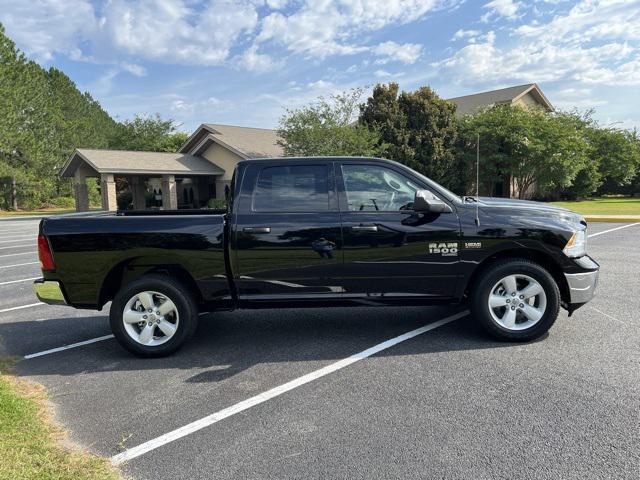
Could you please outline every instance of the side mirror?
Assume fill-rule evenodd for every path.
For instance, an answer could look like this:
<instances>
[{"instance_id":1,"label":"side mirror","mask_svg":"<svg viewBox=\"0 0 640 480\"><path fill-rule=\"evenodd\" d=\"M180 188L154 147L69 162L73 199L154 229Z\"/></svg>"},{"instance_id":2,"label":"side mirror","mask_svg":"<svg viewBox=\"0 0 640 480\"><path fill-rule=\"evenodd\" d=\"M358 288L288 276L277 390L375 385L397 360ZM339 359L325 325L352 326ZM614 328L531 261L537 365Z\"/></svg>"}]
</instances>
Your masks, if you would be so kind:
<instances>
[{"instance_id":1,"label":"side mirror","mask_svg":"<svg viewBox=\"0 0 640 480\"><path fill-rule=\"evenodd\" d=\"M436 197L432 193L427 190L418 190L415 194L413 205L413 209L415 212L426 213L451 213L452 209L449 205Z\"/></svg>"}]
</instances>

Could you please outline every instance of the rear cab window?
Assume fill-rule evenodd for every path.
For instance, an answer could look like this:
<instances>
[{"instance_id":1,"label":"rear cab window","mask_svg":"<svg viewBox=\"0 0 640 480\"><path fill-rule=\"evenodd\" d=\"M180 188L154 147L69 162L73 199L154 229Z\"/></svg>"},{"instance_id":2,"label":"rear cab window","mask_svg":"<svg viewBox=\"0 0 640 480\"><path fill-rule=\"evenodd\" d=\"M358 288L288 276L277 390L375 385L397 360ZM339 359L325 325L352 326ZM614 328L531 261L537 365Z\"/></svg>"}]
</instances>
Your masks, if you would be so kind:
<instances>
[{"instance_id":1,"label":"rear cab window","mask_svg":"<svg viewBox=\"0 0 640 480\"><path fill-rule=\"evenodd\" d=\"M327 165L287 165L285 166L268 166L261 169L257 177L252 197L252 212L324 212L329 211L329 178Z\"/></svg>"}]
</instances>

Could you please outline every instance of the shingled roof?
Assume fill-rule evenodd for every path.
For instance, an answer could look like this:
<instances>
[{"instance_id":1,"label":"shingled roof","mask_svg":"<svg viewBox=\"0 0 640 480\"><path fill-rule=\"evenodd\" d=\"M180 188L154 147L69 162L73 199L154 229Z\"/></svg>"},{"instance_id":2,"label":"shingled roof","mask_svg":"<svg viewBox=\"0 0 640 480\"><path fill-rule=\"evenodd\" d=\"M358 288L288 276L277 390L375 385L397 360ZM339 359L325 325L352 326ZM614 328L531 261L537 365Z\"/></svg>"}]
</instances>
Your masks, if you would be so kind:
<instances>
[{"instance_id":1,"label":"shingled roof","mask_svg":"<svg viewBox=\"0 0 640 480\"><path fill-rule=\"evenodd\" d=\"M244 159L255 158L261 158L278 157L283 155L283 148L277 144L278 138L276 131L269 129L233 126L207 123L200 126L188 139L179 151L185 153L196 155L201 153L209 146L210 142L215 142L232 151Z\"/></svg>"},{"instance_id":2,"label":"shingled roof","mask_svg":"<svg viewBox=\"0 0 640 480\"><path fill-rule=\"evenodd\" d=\"M455 104L457 108L456 113L460 115L472 114L476 113L484 108L502 104L513 104L527 94L531 94L543 108L550 111L553 110L553 106L535 83L534 83L483 92L464 96L451 98L447 100Z\"/></svg>"},{"instance_id":3,"label":"shingled roof","mask_svg":"<svg viewBox=\"0 0 640 480\"><path fill-rule=\"evenodd\" d=\"M76 149L59 172L62 177L72 177L80 164L84 162L90 166L97 173L138 174L150 173L156 174L193 175L222 175L224 171L203 158L181 153L172 153L137 151L86 149Z\"/></svg>"}]
</instances>

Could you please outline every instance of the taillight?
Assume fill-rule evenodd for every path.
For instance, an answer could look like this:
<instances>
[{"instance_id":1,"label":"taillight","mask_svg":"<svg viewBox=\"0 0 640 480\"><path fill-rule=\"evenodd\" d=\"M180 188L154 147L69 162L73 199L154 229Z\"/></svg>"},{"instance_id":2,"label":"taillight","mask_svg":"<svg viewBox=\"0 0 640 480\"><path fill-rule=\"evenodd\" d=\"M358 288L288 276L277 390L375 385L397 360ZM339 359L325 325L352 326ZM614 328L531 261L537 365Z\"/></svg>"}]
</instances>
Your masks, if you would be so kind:
<instances>
[{"instance_id":1,"label":"taillight","mask_svg":"<svg viewBox=\"0 0 640 480\"><path fill-rule=\"evenodd\" d=\"M53 258L51 250L47 238L43 235L38 235L38 250L39 258L42 270L55 270L56 268Z\"/></svg>"}]
</instances>

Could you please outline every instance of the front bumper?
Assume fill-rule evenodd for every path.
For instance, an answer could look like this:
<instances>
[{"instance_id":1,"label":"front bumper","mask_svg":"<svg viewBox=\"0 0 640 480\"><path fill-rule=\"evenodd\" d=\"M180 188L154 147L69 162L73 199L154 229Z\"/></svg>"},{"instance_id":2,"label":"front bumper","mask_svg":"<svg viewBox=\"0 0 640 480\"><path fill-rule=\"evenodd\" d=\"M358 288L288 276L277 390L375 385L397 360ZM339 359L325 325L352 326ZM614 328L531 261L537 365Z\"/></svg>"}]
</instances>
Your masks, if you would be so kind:
<instances>
[{"instance_id":1,"label":"front bumper","mask_svg":"<svg viewBox=\"0 0 640 480\"><path fill-rule=\"evenodd\" d=\"M43 279L38 279L33 284L33 289L37 297L41 302L52 305L68 305L62 290L61 285L58 281L47 281Z\"/></svg>"},{"instance_id":2,"label":"front bumper","mask_svg":"<svg viewBox=\"0 0 640 480\"><path fill-rule=\"evenodd\" d=\"M596 270L588 272L571 274L564 274L569 288L569 292L570 296L569 303L574 304L583 304L591 300L594 296L598 280L599 270Z\"/></svg>"}]
</instances>

